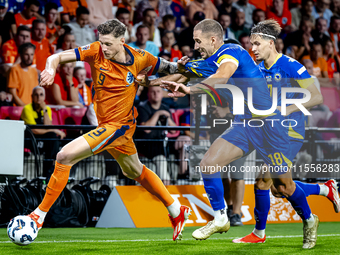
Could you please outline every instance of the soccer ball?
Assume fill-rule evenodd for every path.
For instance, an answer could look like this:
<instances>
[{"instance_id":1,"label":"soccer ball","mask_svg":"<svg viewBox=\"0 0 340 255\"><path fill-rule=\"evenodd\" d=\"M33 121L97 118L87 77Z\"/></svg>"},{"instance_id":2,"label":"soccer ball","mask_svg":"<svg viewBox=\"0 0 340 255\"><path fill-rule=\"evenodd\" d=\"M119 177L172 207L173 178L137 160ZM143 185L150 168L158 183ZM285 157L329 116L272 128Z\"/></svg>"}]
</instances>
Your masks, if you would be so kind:
<instances>
[{"instance_id":1,"label":"soccer ball","mask_svg":"<svg viewBox=\"0 0 340 255\"><path fill-rule=\"evenodd\" d=\"M26 216L17 216L10 221L7 227L7 232L8 236L12 242L18 245L23 246L27 245L33 242L37 236L38 232L38 229L36 223L30 217Z\"/></svg>"}]
</instances>

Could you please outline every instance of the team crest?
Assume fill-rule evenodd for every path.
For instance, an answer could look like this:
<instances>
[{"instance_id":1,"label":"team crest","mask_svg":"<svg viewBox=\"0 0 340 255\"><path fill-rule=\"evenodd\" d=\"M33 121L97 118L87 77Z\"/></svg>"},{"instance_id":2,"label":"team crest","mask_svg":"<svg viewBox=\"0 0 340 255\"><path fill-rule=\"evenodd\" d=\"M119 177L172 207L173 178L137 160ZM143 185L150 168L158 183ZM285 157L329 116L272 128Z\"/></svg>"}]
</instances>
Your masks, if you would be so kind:
<instances>
[{"instance_id":1,"label":"team crest","mask_svg":"<svg viewBox=\"0 0 340 255\"><path fill-rule=\"evenodd\" d=\"M274 76L275 81L279 82L281 79L281 74L280 73L276 73Z\"/></svg>"},{"instance_id":2,"label":"team crest","mask_svg":"<svg viewBox=\"0 0 340 255\"><path fill-rule=\"evenodd\" d=\"M192 62L192 67L197 68L198 66L198 64L194 62L193 64Z\"/></svg>"},{"instance_id":3,"label":"team crest","mask_svg":"<svg viewBox=\"0 0 340 255\"><path fill-rule=\"evenodd\" d=\"M126 79L126 81L129 85L133 83L134 79L134 77L131 72L128 72Z\"/></svg>"},{"instance_id":4,"label":"team crest","mask_svg":"<svg viewBox=\"0 0 340 255\"><path fill-rule=\"evenodd\" d=\"M82 47L81 48L82 51L89 50L90 48L90 44L86 45Z\"/></svg>"}]
</instances>

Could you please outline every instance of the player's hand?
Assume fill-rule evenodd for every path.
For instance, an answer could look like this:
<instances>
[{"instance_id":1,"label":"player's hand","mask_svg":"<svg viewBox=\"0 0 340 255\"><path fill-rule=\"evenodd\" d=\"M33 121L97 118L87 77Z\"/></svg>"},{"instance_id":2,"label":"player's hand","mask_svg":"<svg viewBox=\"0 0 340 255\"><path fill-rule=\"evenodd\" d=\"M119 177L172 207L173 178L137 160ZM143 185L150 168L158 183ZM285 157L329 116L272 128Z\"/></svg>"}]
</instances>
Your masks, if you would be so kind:
<instances>
[{"instance_id":1,"label":"player's hand","mask_svg":"<svg viewBox=\"0 0 340 255\"><path fill-rule=\"evenodd\" d=\"M41 73L40 80L40 84L38 85L43 86L49 86L53 84L54 80L55 73L54 71L54 75L52 75L48 72L45 70L44 69Z\"/></svg>"},{"instance_id":2,"label":"player's hand","mask_svg":"<svg viewBox=\"0 0 340 255\"><path fill-rule=\"evenodd\" d=\"M57 134L56 135L60 136L60 139L62 139L66 137L66 134L62 131L57 129L53 131Z\"/></svg>"},{"instance_id":3,"label":"player's hand","mask_svg":"<svg viewBox=\"0 0 340 255\"><path fill-rule=\"evenodd\" d=\"M190 61L190 58L186 56L183 57L179 60L178 60L177 64L178 70L181 74L182 73L186 71L185 69L185 65Z\"/></svg>"},{"instance_id":4,"label":"player's hand","mask_svg":"<svg viewBox=\"0 0 340 255\"><path fill-rule=\"evenodd\" d=\"M161 87L167 89L171 91L172 92L168 94L170 98L171 97L183 97L187 94L190 94L190 88L185 86L184 84L180 83L173 82L169 81L162 81Z\"/></svg>"},{"instance_id":5,"label":"player's hand","mask_svg":"<svg viewBox=\"0 0 340 255\"><path fill-rule=\"evenodd\" d=\"M137 76L137 78L135 80L138 84L142 86L147 87L150 85L150 82L148 78L147 72L146 70L142 70Z\"/></svg>"}]
</instances>

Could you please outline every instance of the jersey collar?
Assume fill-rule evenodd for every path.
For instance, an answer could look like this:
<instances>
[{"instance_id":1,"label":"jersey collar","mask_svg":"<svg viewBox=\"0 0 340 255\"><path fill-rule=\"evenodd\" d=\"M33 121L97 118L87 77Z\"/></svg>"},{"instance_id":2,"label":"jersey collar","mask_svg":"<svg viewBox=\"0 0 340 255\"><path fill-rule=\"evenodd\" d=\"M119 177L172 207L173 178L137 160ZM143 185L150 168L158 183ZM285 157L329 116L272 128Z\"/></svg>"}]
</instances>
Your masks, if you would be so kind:
<instances>
[{"instance_id":1,"label":"jersey collar","mask_svg":"<svg viewBox=\"0 0 340 255\"><path fill-rule=\"evenodd\" d=\"M265 68L268 70L277 62L280 57L282 57L282 53L280 53L280 55L279 53L271 66L267 68L265 65L264 61L263 63Z\"/></svg>"},{"instance_id":2,"label":"jersey collar","mask_svg":"<svg viewBox=\"0 0 340 255\"><path fill-rule=\"evenodd\" d=\"M118 64L126 66L130 66L134 64L134 57L132 53L129 48L127 48L124 44L124 48L126 52L130 55L131 59L132 60L128 63L124 63L120 62L110 59L110 61L111 61Z\"/></svg>"}]
</instances>

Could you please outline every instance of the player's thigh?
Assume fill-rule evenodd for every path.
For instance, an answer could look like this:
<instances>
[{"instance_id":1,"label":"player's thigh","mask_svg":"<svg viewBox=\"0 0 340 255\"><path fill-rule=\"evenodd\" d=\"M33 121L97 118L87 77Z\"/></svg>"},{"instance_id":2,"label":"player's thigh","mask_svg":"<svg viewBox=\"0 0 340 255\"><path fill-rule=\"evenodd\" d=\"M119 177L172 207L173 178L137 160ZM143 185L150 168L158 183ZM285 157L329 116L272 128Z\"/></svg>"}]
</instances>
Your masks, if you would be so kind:
<instances>
[{"instance_id":1,"label":"player's thigh","mask_svg":"<svg viewBox=\"0 0 340 255\"><path fill-rule=\"evenodd\" d=\"M297 154L300 150L303 144L303 140L301 140L291 139L290 142L290 151L291 153L290 158L293 159L295 158Z\"/></svg>"},{"instance_id":2,"label":"player's thigh","mask_svg":"<svg viewBox=\"0 0 340 255\"><path fill-rule=\"evenodd\" d=\"M73 165L82 160L92 155L93 155L90 146L84 137L81 136L76 139L65 145L57 155L57 162L66 165Z\"/></svg>"},{"instance_id":3,"label":"player's thigh","mask_svg":"<svg viewBox=\"0 0 340 255\"><path fill-rule=\"evenodd\" d=\"M218 170L216 167L212 168L207 168L210 166L218 166L222 167L227 165L231 162L243 156L243 151L238 147L222 138L217 138L214 142L210 147L204 156L200 164L200 166L203 172L209 173L211 174L217 172Z\"/></svg>"}]
</instances>

